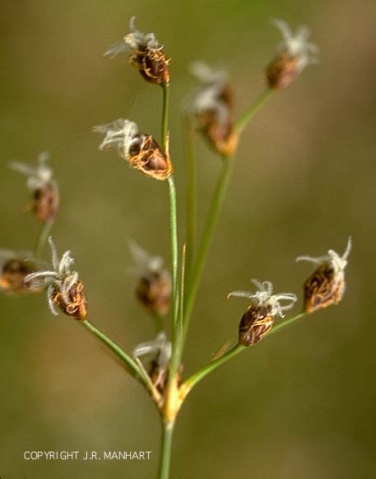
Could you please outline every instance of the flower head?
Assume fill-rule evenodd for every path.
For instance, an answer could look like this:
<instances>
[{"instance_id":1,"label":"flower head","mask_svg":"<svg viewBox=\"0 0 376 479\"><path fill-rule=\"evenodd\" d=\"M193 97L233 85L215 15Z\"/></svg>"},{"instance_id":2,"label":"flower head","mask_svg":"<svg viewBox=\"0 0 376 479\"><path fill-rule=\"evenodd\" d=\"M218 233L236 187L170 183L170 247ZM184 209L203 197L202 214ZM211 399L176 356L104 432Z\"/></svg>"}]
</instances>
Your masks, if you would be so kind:
<instances>
[{"instance_id":1,"label":"flower head","mask_svg":"<svg viewBox=\"0 0 376 479\"><path fill-rule=\"evenodd\" d=\"M245 297L253 301L241 318L239 326L239 343L248 346L258 342L269 332L273 325L275 316L284 317L284 311L292 308L297 300L297 296L293 293L285 293L273 294L273 287L271 282L267 281L261 282L254 279L251 281L256 285L259 290L254 293L243 291L236 291L229 293L228 297ZM288 301L283 305L280 301Z\"/></svg>"},{"instance_id":2,"label":"flower head","mask_svg":"<svg viewBox=\"0 0 376 479\"><path fill-rule=\"evenodd\" d=\"M115 148L121 157L128 161L131 167L140 171L147 176L160 180L164 180L168 178L172 172L172 166L168 154L163 153L161 149L152 136L139 133L136 123L123 119L119 119L111 123L94 127L93 131L106 135L99 147L100 150Z\"/></svg>"},{"instance_id":3,"label":"flower head","mask_svg":"<svg viewBox=\"0 0 376 479\"><path fill-rule=\"evenodd\" d=\"M237 146L237 136L233 129L234 124L233 117L233 96L228 81L227 73L222 70L218 70L214 69L205 63L200 61L195 61L191 66L191 73L202 84L193 97L190 109L192 113L196 116L200 124L200 128L206 138L214 149L221 154L231 154Z\"/></svg>"},{"instance_id":4,"label":"flower head","mask_svg":"<svg viewBox=\"0 0 376 479\"><path fill-rule=\"evenodd\" d=\"M65 314L80 320L85 320L87 315L87 302L82 283L79 279L78 273L71 270L74 260L71 255L70 251L66 251L59 260L56 249L51 237L48 240L51 248L52 258L52 270L34 272L26 276L24 280L31 290L46 287L48 303L51 311L54 315L58 314L57 307Z\"/></svg>"},{"instance_id":5,"label":"flower head","mask_svg":"<svg viewBox=\"0 0 376 479\"><path fill-rule=\"evenodd\" d=\"M31 291L27 287L24 282L25 277L31 273L35 272L38 268L32 258L32 254L27 252L17 252L5 249L0 249L0 291L8 294L26 292Z\"/></svg>"},{"instance_id":6,"label":"flower head","mask_svg":"<svg viewBox=\"0 0 376 479\"><path fill-rule=\"evenodd\" d=\"M345 289L345 269L348 262L347 260L351 250L352 243L349 237L346 249L342 257L335 250L329 250L327 255L315 258L308 256L300 256L295 261L308 261L318 266L314 272L304 283L304 310L309 313L329 306L333 304L338 304L342 299Z\"/></svg>"},{"instance_id":7,"label":"flower head","mask_svg":"<svg viewBox=\"0 0 376 479\"><path fill-rule=\"evenodd\" d=\"M38 164L35 168L25 163L17 162L10 162L10 166L12 169L28 176L27 181L27 186L33 193L33 198L31 208L38 220L50 223L54 221L59 205L59 194L57 182L53 178L53 170L46 164L49 159L48 153L44 152L39 154L38 159Z\"/></svg>"},{"instance_id":8,"label":"flower head","mask_svg":"<svg viewBox=\"0 0 376 479\"><path fill-rule=\"evenodd\" d=\"M152 256L131 240L129 243L130 250L135 262L135 272L138 278L138 283L136 289L136 296L143 305L153 313L159 315L164 315L168 313L171 302L172 285L170 273L163 267L163 259L159 256Z\"/></svg>"},{"instance_id":9,"label":"flower head","mask_svg":"<svg viewBox=\"0 0 376 479\"><path fill-rule=\"evenodd\" d=\"M266 74L269 88L281 89L286 87L310 64L318 63L318 58L319 48L314 44L307 41L310 34L309 29L305 26L301 26L294 35L285 21L278 19L272 19L272 23L280 30L283 40L279 46L277 55L267 68Z\"/></svg>"},{"instance_id":10,"label":"flower head","mask_svg":"<svg viewBox=\"0 0 376 479\"><path fill-rule=\"evenodd\" d=\"M145 34L137 30L135 26L135 16L130 19L130 26L131 32L124 37L124 41L116 43L104 53L112 58L120 53L134 51L129 60L132 65L139 69L140 73L146 81L154 84L167 85L170 79L168 67L169 61L163 50L163 45L159 44L154 33Z\"/></svg>"},{"instance_id":11,"label":"flower head","mask_svg":"<svg viewBox=\"0 0 376 479\"><path fill-rule=\"evenodd\" d=\"M171 342L168 341L165 332L161 331L154 340L141 343L133 350L133 357L138 358L145 356L151 356L150 374L153 384L157 387L160 392L163 392L166 383L168 367L170 362L172 350Z\"/></svg>"}]
</instances>

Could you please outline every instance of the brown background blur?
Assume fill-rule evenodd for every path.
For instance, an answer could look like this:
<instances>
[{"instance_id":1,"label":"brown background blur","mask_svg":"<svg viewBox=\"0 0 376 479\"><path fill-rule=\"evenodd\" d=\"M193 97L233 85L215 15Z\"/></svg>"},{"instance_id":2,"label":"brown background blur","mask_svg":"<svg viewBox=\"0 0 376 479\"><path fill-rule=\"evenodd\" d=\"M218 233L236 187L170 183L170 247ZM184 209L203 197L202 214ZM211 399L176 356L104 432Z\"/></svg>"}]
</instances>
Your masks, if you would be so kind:
<instances>
[{"instance_id":1,"label":"brown background blur","mask_svg":"<svg viewBox=\"0 0 376 479\"><path fill-rule=\"evenodd\" d=\"M123 117L136 121L144 132L159 135L161 97L159 89L143 82L136 70L125 65L125 56L110 60L101 54L127 32L129 19L135 14L140 31L154 32L172 58L171 141L183 226L184 204L184 168L180 110L194 82L187 74L189 62L199 58L228 69L236 91L238 113L263 90L263 69L274 54L280 35L268 22L270 17L285 18L294 29L303 22L311 27L313 40L321 49L321 65L309 67L289 89L274 96L258 114L242 138L229 193L212 248L192 324L185 359L185 372L189 374L208 361L223 343L236 338L239 317L248 304L241 300L225 301L229 290L251 289L250 278L270 279L278 291L301 292L301 285L312 269L308 264L294 264L296 255L320 256L332 248L342 254L350 234L354 242L347 273L347 290L342 304L315 315L247 351L200 384L184 406L176 430L172 477L182 479L197 477L273 479L365 479L376 477L375 403L375 210L376 5L374 1L333 0L309 2L286 0L120 1L20 0L1 4L0 29L1 74L0 79L0 248L32 249L38 228L31 214L21 211L29 196L24 177L7 168L10 159L34 163L39 152L48 150L63 200L53 234L59 252L71 249L87 291L91 320L130 351L139 342L152 338L155 330L146 312L136 304L127 237L131 237L152 253L169 256L167 186L131 171L114 152L98 152L99 136L91 133L92 126ZM142 389L129 379L95 339L70 318L50 315L43 294L19 298L0 296L0 476L9 479L155 477L159 446L159 417ZM149 450L153 453L149 462L23 461L25 450ZM201 225L220 162L199 138L198 145Z\"/></svg>"}]
</instances>

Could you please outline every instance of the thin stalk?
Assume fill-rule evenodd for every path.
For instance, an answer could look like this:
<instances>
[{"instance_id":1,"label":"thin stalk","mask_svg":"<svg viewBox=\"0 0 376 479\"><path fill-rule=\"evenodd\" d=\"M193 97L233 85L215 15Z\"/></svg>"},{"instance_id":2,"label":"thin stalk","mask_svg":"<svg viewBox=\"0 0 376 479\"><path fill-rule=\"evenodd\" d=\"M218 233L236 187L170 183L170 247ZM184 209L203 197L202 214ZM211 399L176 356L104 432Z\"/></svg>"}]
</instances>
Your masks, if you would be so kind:
<instances>
[{"instance_id":1,"label":"thin stalk","mask_svg":"<svg viewBox=\"0 0 376 479\"><path fill-rule=\"evenodd\" d=\"M177 207L176 192L174 180L173 175L168 177L169 192L170 214L170 225L171 245L172 267L173 293L173 307L174 325L178 320L179 297L178 292L178 248L177 225Z\"/></svg>"},{"instance_id":2,"label":"thin stalk","mask_svg":"<svg viewBox=\"0 0 376 479\"><path fill-rule=\"evenodd\" d=\"M148 390L153 391L153 386L149 377L139 366L135 360L130 356L118 345L89 321L86 320L81 322L81 323L114 353L126 366L128 372L134 377L141 380L143 384Z\"/></svg>"},{"instance_id":3,"label":"thin stalk","mask_svg":"<svg viewBox=\"0 0 376 479\"><path fill-rule=\"evenodd\" d=\"M305 316L307 313L303 311L302 311L288 319L274 326L268 334L268 336L278 332L294 323Z\"/></svg>"},{"instance_id":4,"label":"thin stalk","mask_svg":"<svg viewBox=\"0 0 376 479\"><path fill-rule=\"evenodd\" d=\"M52 226L52 222L43 222L40 229L35 245L34 250L34 256L39 259L42 255L43 249L49 235L51 231Z\"/></svg>"},{"instance_id":5,"label":"thin stalk","mask_svg":"<svg viewBox=\"0 0 376 479\"><path fill-rule=\"evenodd\" d=\"M188 394L191 389L205 377L209 374L215 370L220 366L228 361L237 355L241 352L248 348L248 347L240 344L236 344L224 354L205 366L186 380L182 387L182 391L184 395ZM267 337L281 330L302 318L306 313L302 311L288 319L280 323L273 327L266 337Z\"/></svg>"},{"instance_id":6,"label":"thin stalk","mask_svg":"<svg viewBox=\"0 0 376 479\"><path fill-rule=\"evenodd\" d=\"M188 115L185 115L183 119L183 127L185 139L185 157L187 185L187 199L186 220L187 224L186 229L186 273L189 278L192 272L192 267L195 245L196 222L197 212L197 206L196 202L197 192L196 169L196 164L193 145L193 139L194 133L192 123Z\"/></svg>"},{"instance_id":7,"label":"thin stalk","mask_svg":"<svg viewBox=\"0 0 376 479\"><path fill-rule=\"evenodd\" d=\"M163 84L162 86L163 96L162 111L161 134L161 143L162 149L165 153L168 146L168 128L169 106L169 84Z\"/></svg>"},{"instance_id":8,"label":"thin stalk","mask_svg":"<svg viewBox=\"0 0 376 479\"><path fill-rule=\"evenodd\" d=\"M177 227L177 201L175 184L173 175L172 174L167 178L169 189L170 221L170 228L172 267L173 291L173 306L174 324L176 324L178 316L178 304L179 300L178 293L178 250ZM169 135L168 128L169 106L169 84L162 84L162 90L163 94L162 103L161 137L162 149L169 158Z\"/></svg>"},{"instance_id":9,"label":"thin stalk","mask_svg":"<svg viewBox=\"0 0 376 479\"><path fill-rule=\"evenodd\" d=\"M274 90L267 88L269 89L264 90L258 98L242 113L235 123L234 128L235 132L239 135L241 134L252 118L259 109L270 97Z\"/></svg>"},{"instance_id":10,"label":"thin stalk","mask_svg":"<svg viewBox=\"0 0 376 479\"><path fill-rule=\"evenodd\" d=\"M184 302L185 269L186 251L185 244L182 253L182 260L179 297L179 308L177 321L174 328L174 337L172 353L170 365L169 374L171 380L168 387L175 387L174 380L177 376L181 362L183 351L183 324Z\"/></svg>"},{"instance_id":11,"label":"thin stalk","mask_svg":"<svg viewBox=\"0 0 376 479\"><path fill-rule=\"evenodd\" d=\"M175 422L162 422L162 435L160 457L159 462L158 479L168 479L169 477L171 458L172 441Z\"/></svg>"},{"instance_id":12,"label":"thin stalk","mask_svg":"<svg viewBox=\"0 0 376 479\"><path fill-rule=\"evenodd\" d=\"M226 156L223 159L223 164L221 172L218 178L208 214L206 221L202 238L194 266L190 287L186 298L184 318L184 322L183 327L184 331L183 335L186 336L187 331L196 296L198 290L208 251L224 200L227 189L231 176L233 164L234 162L232 157Z\"/></svg>"}]
</instances>

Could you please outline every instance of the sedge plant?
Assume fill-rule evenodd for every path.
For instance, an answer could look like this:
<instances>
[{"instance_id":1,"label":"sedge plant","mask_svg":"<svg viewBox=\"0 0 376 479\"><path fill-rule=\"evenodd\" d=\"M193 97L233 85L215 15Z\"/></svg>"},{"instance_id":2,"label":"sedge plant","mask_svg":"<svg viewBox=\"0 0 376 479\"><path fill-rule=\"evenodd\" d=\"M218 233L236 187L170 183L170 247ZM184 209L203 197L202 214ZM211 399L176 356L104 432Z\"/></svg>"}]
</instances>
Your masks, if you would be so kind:
<instances>
[{"instance_id":1,"label":"sedge plant","mask_svg":"<svg viewBox=\"0 0 376 479\"><path fill-rule=\"evenodd\" d=\"M161 257L150 255L134 242L128 241L137 274L136 296L155 319L156 337L140 344L131 352L127 352L91 321L84 284L73 267L74 261L69 249L60 256L50 233L58 211L59 190L46 154L41 154L35 167L19 162L10 163L11 168L27 176L27 185L32 194L30 207L41 226L33 251L18 252L0 249L0 289L4 294L37 293L45 290L51 312L55 315L62 313L76 320L108 348L124 365L125 371L144 388L159 413L161 424L161 438L159 467L155 477L169 479L174 430L179 413L191 390L208 375L235 356L252 348L262 340L317 310L339 303L345 290L345 270L351 247L350 238L343 256L332 250L316 258L301 256L296 260L313 262L315 269L304 283L302 308L290 314L298 299L296 294L288 292L274 293L272 282L253 279L253 291L230 291L228 297L246 298L248 305L239 322L237 342L190 376L184 378L182 364L188 330L194 323L194 307L212 240L225 198L235 163L237 147L244 131L255 114L274 94L288 87L309 64L317 62L318 48L308 41L309 30L302 26L294 36L284 20L272 20L284 37L275 57L266 68L265 90L237 118L234 113L233 91L226 73L200 61L192 63L191 72L200 84L189 100L184 116L185 166L169 155L169 117L170 61L154 33L145 34L136 29L133 17L130 24L131 32L104 54L113 57L123 52L128 55L130 64L136 68L144 80L160 89L162 107L159 139L147 134L132 120L121 118L107 124L94 127L95 132L103 135L99 148L103 150L115 150L125 162L145 176L145 182L153 180L165 183L169 199L169 231L171 254L168 268ZM219 158L221 168L212 195L201 236L197 236L197 173L194 143L200 134ZM179 244L181 221L177 214L177 193L174 170L185 167L186 191L186 221L184 242ZM47 241L51 251L51 268L43 269L41 259Z\"/></svg>"}]
</instances>

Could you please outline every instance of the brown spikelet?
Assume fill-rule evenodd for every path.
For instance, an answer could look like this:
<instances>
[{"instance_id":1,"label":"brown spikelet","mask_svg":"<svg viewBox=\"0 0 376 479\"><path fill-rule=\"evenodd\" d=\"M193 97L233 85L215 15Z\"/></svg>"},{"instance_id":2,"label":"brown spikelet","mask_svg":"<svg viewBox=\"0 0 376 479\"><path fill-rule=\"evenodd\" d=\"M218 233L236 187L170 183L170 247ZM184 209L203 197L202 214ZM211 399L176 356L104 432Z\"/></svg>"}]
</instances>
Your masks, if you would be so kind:
<instances>
[{"instance_id":1,"label":"brown spikelet","mask_svg":"<svg viewBox=\"0 0 376 479\"><path fill-rule=\"evenodd\" d=\"M87 302L86 297L84 291L84 287L82 282L78 280L78 281L71 285L67 291L62 291L57 288L52 297L52 302L65 314L76 319L81 320L85 320L87 316Z\"/></svg>"},{"instance_id":2,"label":"brown spikelet","mask_svg":"<svg viewBox=\"0 0 376 479\"><path fill-rule=\"evenodd\" d=\"M129 62L138 69L143 78L150 83L160 85L167 85L170 81L170 76L168 66L170 59L167 58L162 48L154 48L147 46L140 46L130 58Z\"/></svg>"},{"instance_id":3,"label":"brown spikelet","mask_svg":"<svg viewBox=\"0 0 376 479\"><path fill-rule=\"evenodd\" d=\"M251 305L243 315L240 321L239 328L239 343L245 346L249 346L258 343L271 329L274 323L274 318L270 315L271 311L271 307L267 305L265 306L261 306Z\"/></svg>"},{"instance_id":4,"label":"brown spikelet","mask_svg":"<svg viewBox=\"0 0 376 479\"><path fill-rule=\"evenodd\" d=\"M20 259L10 259L3 265L0 277L0 291L7 293L14 293L27 292L31 290L26 286L24 282L25 277L29 274L36 271L35 265L29 261Z\"/></svg>"},{"instance_id":5,"label":"brown spikelet","mask_svg":"<svg viewBox=\"0 0 376 479\"><path fill-rule=\"evenodd\" d=\"M330 264L324 263L318 267L310 277L304 282L304 309L307 313L311 313L317 310L325 308L334 304L338 304L342 298L344 290L344 280L339 280Z\"/></svg>"},{"instance_id":6,"label":"brown spikelet","mask_svg":"<svg viewBox=\"0 0 376 479\"><path fill-rule=\"evenodd\" d=\"M164 154L155 139L150 135L139 135L140 141L134 144L130 149L129 154L130 156L128 160L132 167L140 171L147 176L149 176L158 180L165 180L172 174L172 165L168 155Z\"/></svg>"}]
</instances>

